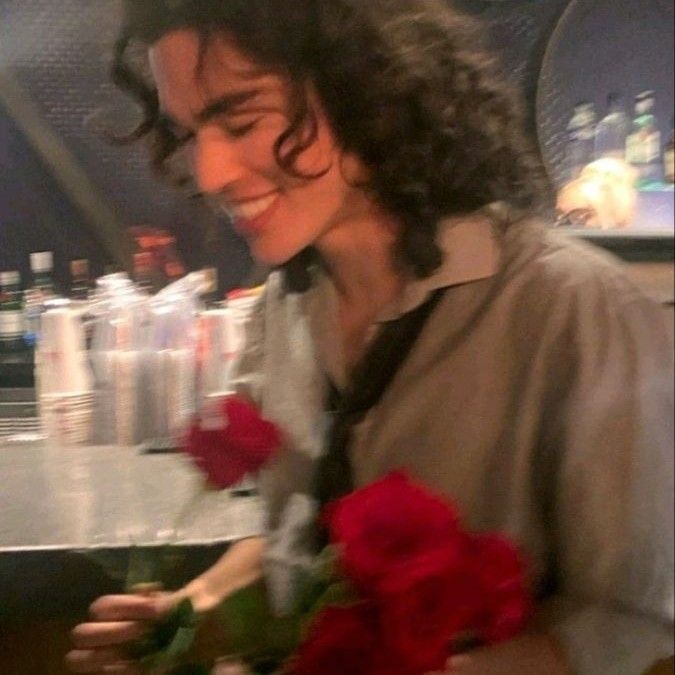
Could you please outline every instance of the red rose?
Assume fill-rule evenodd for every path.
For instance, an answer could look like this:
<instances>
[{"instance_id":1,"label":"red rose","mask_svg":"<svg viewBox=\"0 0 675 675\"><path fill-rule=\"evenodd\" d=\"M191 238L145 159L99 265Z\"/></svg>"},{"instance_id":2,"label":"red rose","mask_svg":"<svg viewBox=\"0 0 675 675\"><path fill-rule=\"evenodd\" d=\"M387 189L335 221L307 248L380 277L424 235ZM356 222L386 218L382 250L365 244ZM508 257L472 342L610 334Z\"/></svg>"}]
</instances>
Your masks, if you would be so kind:
<instances>
[{"instance_id":1,"label":"red rose","mask_svg":"<svg viewBox=\"0 0 675 675\"><path fill-rule=\"evenodd\" d=\"M377 588L386 577L398 575L420 558L426 559L432 550L437 559L445 557L448 567L453 566L457 547L463 540L459 530L456 514L447 502L411 482L403 473L395 472L381 480L344 498L333 505L328 515L328 523L332 540L342 547L342 566L345 573L367 597L377 594Z\"/></svg>"},{"instance_id":2,"label":"red rose","mask_svg":"<svg viewBox=\"0 0 675 675\"><path fill-rule=\"evenodd\" d=\"M290 663L286 672L290 675L411 675L392 660L384 648L383 642L380 638L377 615L372 606L367 604L361 604L348 607L329 607L321 612L311 626L308 638L300 647Z\"/></svg>"},{"instance_id":3,"label":"red rose","mask_svg":"<svg viewBox=\"0 0 675 675\"><path fill-rule=\"evenodd\" d=\"M225 489L239 483L247 474L256 472L268 461L281 444L279 429L272 423L262 418L256 407L240 396L230 396L219 401L217 407L210 412L206 421L198 420L192 427L188 435L185 450L195 461L198 466L206 475L209 483L219 489Z\"/></svg>"},{"instance_id":4,"label":"red rose","mask_svg":"<svg viewBox=\"0 0 675 675\"><path fill-rule=\"evenodd\" d=\"M378 604L380 608L383 632L388 649L414 673L425 673L444 670L444 666L451 653L453 642L472 628L477 615L477 596L471 573L467 566L467 534L462 544L456 546L450 551L430 550L426 556L419 555L395 575L391 575L380 584Z\"/></svg>"},{"instance_id":5,"label":"red rose","mask_svg":"<svg viewBox=\"0 0 675 675\"><path fill-rule=\"evenodd\" d=\"M494 643L512 638L523 630L532 613L534 604L526 584L526 566L516 547L507 539L499 535L481 535L472 537L471 552L471 564L481 602L481 612L476 628L479 635L486 643Z\"/></svg>"}]
</instances>

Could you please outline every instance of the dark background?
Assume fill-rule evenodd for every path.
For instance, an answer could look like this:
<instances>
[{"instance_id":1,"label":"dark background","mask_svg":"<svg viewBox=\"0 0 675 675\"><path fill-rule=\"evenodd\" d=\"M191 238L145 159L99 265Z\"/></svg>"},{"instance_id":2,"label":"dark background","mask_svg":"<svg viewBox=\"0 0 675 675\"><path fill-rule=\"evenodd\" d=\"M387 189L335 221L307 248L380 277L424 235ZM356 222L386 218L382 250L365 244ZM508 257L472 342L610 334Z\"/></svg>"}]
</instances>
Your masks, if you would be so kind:
<instances>
[{"instance_id":1,"label":"dark background","mask_svg":"<svg viewBox=\"0 0 675 675\"><path fill-rule=\"evenodd\" d=\"M252 268L244 245L224 222L218 222L200 205L150 176L143 147L119 148L108 145L100 135L103 127L128 128L136 117L133 106L121 97L107 79L107 64L119 19L117 0L0 0L0 77L5 72L23 93L22 105L29 106L41 123L42 151L37 153L33 131L25 131L26 115L4 106L0 95L0 269L20 269L28 282L28 252L47 249L55 251L58 278L66 282L68 260L83 256L93 261L93 272L98 275L115 256L97 221L102 219L118 228L148 224L175 232L181 257L191 269L214 264L221 270L221 290L232 288L246 279ZM608 3L617 21L638 20L630 29L640 36L640 17L631 16L630 4L641 7L641 15L649 16L648 6L672 12L672 0L493 0L457 0L454 5L485 20L487 44L499 55L505 75L524 93L529 131L536 137L537 97L542 63L558 57L554 50L546 51L552 36L564 46L566 35L556 37L554 29L570 3L595 7ZM560 83L548 81L544 98L539 91L539 110L547 117L541 146L545 159L554 163L560 151L560 138L574 94L560 91ZM94 195L102 214L85 210L56 177L42 153L46 146L56 166L76 168L87 178L78 182L90 197ZM593 70L593 62L577 66L572 59L567 64L585 88L590 80L604 99L603 85L596 82L604 74ZM607 45L602 32L613 35L607 18L602 16L591 37L602 47ZM669 27L663 22L662 51L672 65L672 18ZM672 108L672 73L649 67L670 78L669 111L663 114L666 128ZM625 59L639 58L633 51Z\"/></svg>"}]
</instances>

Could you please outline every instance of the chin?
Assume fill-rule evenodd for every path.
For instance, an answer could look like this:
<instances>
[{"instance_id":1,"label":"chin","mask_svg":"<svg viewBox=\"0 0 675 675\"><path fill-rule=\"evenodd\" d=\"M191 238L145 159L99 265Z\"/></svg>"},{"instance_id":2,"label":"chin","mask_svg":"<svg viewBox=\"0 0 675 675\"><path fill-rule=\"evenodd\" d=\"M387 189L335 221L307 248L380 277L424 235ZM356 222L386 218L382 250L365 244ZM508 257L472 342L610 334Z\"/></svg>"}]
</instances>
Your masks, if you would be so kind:
<instances>
[{"instance_id":1,"label":"chin","mask_svg":"<svg viewBox=\"0 0 675 675\"><path fill-rule=\"evenodd\" d=\"M277 267L283 265L303 249L283 249L279 247L265 247L261 245L252 244L250 247L250 252L255 261L262 265L270 267Z\"/></svg>"}]
</instances>

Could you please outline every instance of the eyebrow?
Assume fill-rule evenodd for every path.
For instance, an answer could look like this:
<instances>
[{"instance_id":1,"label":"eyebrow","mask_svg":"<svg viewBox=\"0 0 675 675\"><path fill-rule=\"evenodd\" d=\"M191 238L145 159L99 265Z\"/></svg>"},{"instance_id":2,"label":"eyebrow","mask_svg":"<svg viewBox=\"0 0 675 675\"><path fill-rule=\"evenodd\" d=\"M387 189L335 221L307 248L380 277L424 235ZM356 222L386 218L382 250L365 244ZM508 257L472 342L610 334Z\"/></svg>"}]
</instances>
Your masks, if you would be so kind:
<instances>
[{"instance_id":1,"label":"eyebrow","mask_svg":"<svg viewBox=\"0 0 675 675\"><path fill-rule=\"evenodd\" d=\"M225 95L215 100L209 104L194 117L199 123L203 123L215 116L223 113L227 114L237 107L256 97L261 92L258 90L248 90Z\"/></svg>"}]
</instances>

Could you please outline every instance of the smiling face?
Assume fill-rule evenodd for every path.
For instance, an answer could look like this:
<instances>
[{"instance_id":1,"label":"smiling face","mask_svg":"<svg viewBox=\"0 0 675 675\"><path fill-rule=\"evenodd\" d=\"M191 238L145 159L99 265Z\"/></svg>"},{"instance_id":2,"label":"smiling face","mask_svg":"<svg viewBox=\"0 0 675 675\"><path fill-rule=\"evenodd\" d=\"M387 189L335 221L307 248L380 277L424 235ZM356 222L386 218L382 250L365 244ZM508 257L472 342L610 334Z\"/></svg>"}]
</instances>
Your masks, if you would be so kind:
<instances>
[{"instance_id":1,"label":"smiling face","mask_svg":"<svg viewBox=\"0 0 675 675\"><path fill-rule=\"evenodd\" d=\"M248 242L252 255L260 262L270 265L282 264L310 244L320 246L337 229L367 212L370 206L364 194L350 185L342 168L357 165L355 158L343 156L319 103L310 91L308 99L317 122L317 137L297 159L294 166L299 175L321 175L316 178L298 178L280 167L274 152L275 143L289 127L290 96L288 83L278 75L262 70L224 38L213 38L202 52L198 34L191 30L178 30L165 35L150 49L150 63L163 111L179 129L178 133L189 134L193 172L199 188L219 207L233 216L235 227ZM309 131L305 128L299 131L301 140Z\"/></svg>"}]
</instances>

